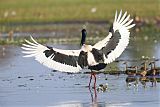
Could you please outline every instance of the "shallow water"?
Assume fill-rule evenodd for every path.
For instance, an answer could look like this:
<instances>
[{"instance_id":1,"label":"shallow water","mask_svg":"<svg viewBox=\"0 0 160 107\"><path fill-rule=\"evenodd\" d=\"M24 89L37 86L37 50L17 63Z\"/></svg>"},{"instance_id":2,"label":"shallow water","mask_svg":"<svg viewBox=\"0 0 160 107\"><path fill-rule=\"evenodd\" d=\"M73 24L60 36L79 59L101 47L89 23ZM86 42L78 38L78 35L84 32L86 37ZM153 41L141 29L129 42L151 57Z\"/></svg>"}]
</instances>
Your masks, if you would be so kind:
<instances>
[{"instance_id":1,"label":"shallow water","mask_svg":"<svg viewBox=\"0 0 160 107\"><path fill-rule=\"evenodd\" d=\"M24 106L28 107L31 106L36 107L34 106L41 107L87 107L91 106L96 107L129 107L143 107L141 106L150 107L156 107L160 106L160 85L159 81L160 77L157 76L153 78L151 77L146 78L142 78L138 77L129 79L126 75L122 74L118 76L116 75L101 74L97 75L97 89L100 84L107 84L107 88L105 92L98 91L93 89L89 90L88 85L90 75L81 73L79 74L70 74L58 72L54 72L51 70L43 66L37 62L32 58L22 58L21 48L17 46L0 46L1 50L0 59L0 107L7 107L18 106L22 107ZM135 54L140 51L136 50L138 49L130 46L122 55L119 59L134 59L142 57ZM156 50L148 53L146 52L142 55L151 57L153 56L158 57L160 53L160 45L156 44ZM73 47L72 45L54 45L55 47L64 48L78 48L78 46ZM123 63L116 63L120 69L124 69ZM160 66L159 62L156 62L157 66ZM139 47L141 51L145 48ZM135 62L131 62L130 64L135 64ZM94 95L97 94L97 97Z\"/></svg>"}]
</instances>

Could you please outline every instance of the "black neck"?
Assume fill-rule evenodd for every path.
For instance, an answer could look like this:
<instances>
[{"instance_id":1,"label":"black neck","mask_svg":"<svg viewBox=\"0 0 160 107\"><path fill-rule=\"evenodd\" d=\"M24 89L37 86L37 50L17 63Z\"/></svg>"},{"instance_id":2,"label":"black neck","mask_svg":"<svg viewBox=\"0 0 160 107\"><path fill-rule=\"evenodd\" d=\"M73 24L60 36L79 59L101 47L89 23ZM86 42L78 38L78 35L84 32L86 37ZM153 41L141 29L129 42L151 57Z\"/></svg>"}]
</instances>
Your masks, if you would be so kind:
<instances>
[{"instance_id":1,"label":"black neck","mask_svg":"<svg viewBox=\"0 0 160 107\"><path fill-rule=\"evenodd\" d=\"M87 33L85 29L84 29L80 32L82 32L81 44L80 45L86 44L85 43L85 41Z\"/></svg>"},{"instance_id":2,"label":"black neck","mask_svg":"<svg viewBox=\"0 0 160 107\"><path fill-rule=\"evenodd\" d=\"M113 25L111 25L109 31L109 32L113 33L114 32L113 29Z\"/></svg>"}]
</instances>

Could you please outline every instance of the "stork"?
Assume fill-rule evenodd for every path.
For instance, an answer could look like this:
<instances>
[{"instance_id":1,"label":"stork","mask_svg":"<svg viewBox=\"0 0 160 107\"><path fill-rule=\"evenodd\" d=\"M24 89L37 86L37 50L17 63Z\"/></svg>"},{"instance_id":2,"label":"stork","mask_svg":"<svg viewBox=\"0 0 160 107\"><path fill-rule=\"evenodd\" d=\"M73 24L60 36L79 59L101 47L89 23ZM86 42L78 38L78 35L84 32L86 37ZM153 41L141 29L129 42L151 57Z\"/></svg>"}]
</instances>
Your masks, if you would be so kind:
<instances>
[{"instance_id":1,"label":"stork","mask_svg":"<svg viewBox=\"0 0 160 107\"><path fill-rule=\"evenodd\" d=\"M52 69L64 72L70 72L75 73L79 72L83 69L86 68L91 70L91 74L90 78L89 87L93 76L95 80L94 83L94 87L96 87L96 76L94 72L105 68L107 64L111 63L111 62L115 61L115 59L119 57L128 45L129 41L130 31L128 30L136 25L132 23L134 19L130 19L130 15L129 14L128 16L126 11L123 15L122 13L122 9L119 14L115 13L115 18L113 23L110 27L108 36L107 36L102 40L98 42L94 45L89 45L85 44L85 41L87 34L86 30L84 29L80 32L82 32L81 45L81 49L75 50L68 50L58 49L53 47L47 46L42 45L35 41L31 35L31 38L32 42L25 39L26 43L27 44L23 44L22 49L23 49L22 53L25 53L24 57L34 57L37 61L46 66Z\"/></svg>"}]
</instances>

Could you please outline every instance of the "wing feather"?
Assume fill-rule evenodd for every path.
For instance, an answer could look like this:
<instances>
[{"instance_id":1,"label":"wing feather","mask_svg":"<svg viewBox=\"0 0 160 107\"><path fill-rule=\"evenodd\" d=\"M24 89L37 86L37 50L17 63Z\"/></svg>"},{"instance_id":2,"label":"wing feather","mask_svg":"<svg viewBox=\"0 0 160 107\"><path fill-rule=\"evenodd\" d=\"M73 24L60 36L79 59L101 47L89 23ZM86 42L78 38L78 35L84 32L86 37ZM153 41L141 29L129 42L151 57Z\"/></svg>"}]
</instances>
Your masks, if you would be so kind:
<instances>
[{"instance_id":1,"label":"wing feather","mask_svg":"<svg viewBox=\"0 0 160 107\"><path fill-rule=\"evenodd\" d=\"M31 49L36 49L38 47L36 46L26 44L22 44L23 46Z\"/></svg>"},{"instance_id":2,"label":"wing feather","mask_svg":"<svg viewBox=\"0 0 160 107\"><path fill-rule=\"evenodd\" d=\"M133 19L132 19L125 24L123 25L126 27L132 23L133 21Z\"/></svg>"},{"instance_id":3,"label":"wing feather","mask_svg":"<svg viewBox=\"0 0 160 107\"><path fill-rule=\"evenodd\" d=\"M120 23L122 25L126 23L129 19L130 18L130 14L124 19L125 20Z\"/></svg>"},{"instance_id":4,"label":"wing feather","mask_svg":"<svg viewBox=\"0 0 160 107\"><path fill-rule=\"evenodd\" d=\"M123 16L119 22L120 23L123 21L127 14L127 11L126 11Z\"/></svg>"},{"instance_id":5,"label":"wing feather","mask_svg":"<svg viewBox=\"0 0 160 107\"><path fill-rule=\"evenodd\" d=\"M115 21L118 22L119 22L122 14L122 10L121 10L117 20Z\"/></svg>"},{"instance_id":6,"label":"wing feather","mask_svg":"<svg viewBox=\"0 0 160 107\"><path fill-rule=\"evenodd\" d=\"M65 50L53 48L49 48L40 44L34 40L32 36L31 37L32 42L31 42L27 40L25 40L27 44L23 44L21 48L23 49L22 53L27 54L22 57L34 57L35 59L36 60L42 64L52 69L53 69L64 72L79 72L82 68L79 66L77 61L78 59L77 57L79 56L80 50ZM73 63L74 63L74 65L70 65ZM67 62L68 60L68 64Z\"/></svg>"},{"instance_id":7,"label":"wing feather","mask_svg":"<svg viewBox=\"0 0 160 107\"><path fill-rule=\"evenodd\" d=\"M114 22L116 22L117 18L117 10L116 10Z\"/></svg>"},{"instance_id":8,"label":"wing feather","mask_svg":"<svg viewBox=\"0 0 160 107\"><path fill-rule=\"evenodd\" d=\"M127 26L126 29L129 29L135 26L135 24L134 24Z\"/></svg>"},{"instance_id":9,"label":"wing feather","mask_svg":"<svg viewBox=\"0 0 160 107\"><path fill-rule=\"evenodd\" d=\"M113 31L111 32L109 32L109 34L106 38L101 41L100 41L93 46L95 48L101 51L101 49L103 53L104 63L108 64L109 63L113 62L114 60L120 56L127 46L129 42L129 38L130 34L129 29L135 26L135 24L131 24L133 21L133 19L129 20L130 16L129 14L127 17L127 12L124 13L124 15L122 15L122 11L120 11L119 15L117 15L117 11L116 10L115 19L113 25ZM119 36L121 37L118 37Z\"/></svg>"},{"instance_id":10,"label":"wing feather","mask_svg":"<svg viewBox=\"0 0 160 107\"><path fill-rule=\"evenodd\" d=\"M33 46L37 46L37 44L33 43L29 42L31 41L25 40L25 42L27 42L29 44Z\"/></svg>"}]
</instances>

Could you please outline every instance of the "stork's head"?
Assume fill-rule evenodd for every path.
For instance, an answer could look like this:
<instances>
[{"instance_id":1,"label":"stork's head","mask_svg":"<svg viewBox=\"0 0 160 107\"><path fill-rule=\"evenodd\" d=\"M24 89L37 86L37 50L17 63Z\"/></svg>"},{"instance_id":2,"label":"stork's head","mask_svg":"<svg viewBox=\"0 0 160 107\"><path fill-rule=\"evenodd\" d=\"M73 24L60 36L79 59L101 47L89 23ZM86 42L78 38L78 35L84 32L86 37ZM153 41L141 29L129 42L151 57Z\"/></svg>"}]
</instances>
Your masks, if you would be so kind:
<instances>
[{"instance_id":1,"label":"stork's head","mask_svg":"<svg viewBox=\"0 0 160 107\"><path fill-rule=\"evenodd\" d=\"M82 32L82 36L80 45L83 46L81 45L85 44L85 41L87 33L85 29L81 29L83 30L80 32Z\"/></svg>"}]
</instances>

